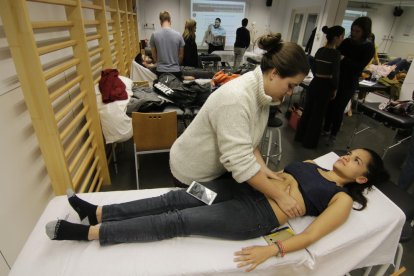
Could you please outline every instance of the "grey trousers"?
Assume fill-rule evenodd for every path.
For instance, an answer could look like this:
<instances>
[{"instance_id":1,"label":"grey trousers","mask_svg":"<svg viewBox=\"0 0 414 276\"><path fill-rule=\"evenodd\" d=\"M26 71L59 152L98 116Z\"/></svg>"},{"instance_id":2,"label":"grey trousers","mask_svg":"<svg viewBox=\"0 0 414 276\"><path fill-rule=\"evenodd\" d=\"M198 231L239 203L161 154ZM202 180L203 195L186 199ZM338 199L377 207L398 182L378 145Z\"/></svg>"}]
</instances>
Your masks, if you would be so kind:
<instances>
[{"instance_id":1,"label":"grey trousers","mask_svg":"<svg viewBox=\"0 0 414 276\"><path fill-rule=\"evenodd\" d=\"M185 189L174 190L160 196L123 203L103 206L102 219L99 235L101 245L119 243L153 241L193 235L199 235L234 240L243 240L258 237L268 233L280 225L270 205L264 195L244 183L240 184L230 178L224 178L202 184L219 194L212 205L207 205L187 194Z\"/></svg>"},{"instance_id":2,"label":"grey trousers","mask_svg":"<svg viewBox=\"0 0 414 276\"><path fill-rule=\"evenodd\" d=\"M234 47L234 63L233 68L236 69L238 68L242 61L244 54L246 50L246 48L242 48Z\"/></svg>"}]
</instances>

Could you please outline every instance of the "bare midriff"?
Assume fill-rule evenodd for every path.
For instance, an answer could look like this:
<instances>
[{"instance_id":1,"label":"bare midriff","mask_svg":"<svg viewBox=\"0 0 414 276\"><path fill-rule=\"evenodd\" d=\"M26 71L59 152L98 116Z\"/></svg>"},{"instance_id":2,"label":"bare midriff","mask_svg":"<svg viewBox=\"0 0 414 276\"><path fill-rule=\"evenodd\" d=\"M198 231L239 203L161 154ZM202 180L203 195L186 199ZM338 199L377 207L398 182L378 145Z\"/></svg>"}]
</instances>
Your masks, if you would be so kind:
<instances>
[{"instance_id":1,"label":"bare midriff","mask_svg":"<svg viewBox=\"0 0 414 276\"><path fill-rule=\"evenodd\" d=\"M276 186L278 189L286 191L289 187L290 185L290 190L289 192L290 196L294 198L302 209L305 210L305 205L303 197L299 188L299 185L297 181L290 174L282 173L281 175L284 179L283 181L277 180L271 180L272 184ZM273 199L269 198L267 198L280 224L281 225L287 222L288 217L287 216Z\"/></svg>"}]
</instances>

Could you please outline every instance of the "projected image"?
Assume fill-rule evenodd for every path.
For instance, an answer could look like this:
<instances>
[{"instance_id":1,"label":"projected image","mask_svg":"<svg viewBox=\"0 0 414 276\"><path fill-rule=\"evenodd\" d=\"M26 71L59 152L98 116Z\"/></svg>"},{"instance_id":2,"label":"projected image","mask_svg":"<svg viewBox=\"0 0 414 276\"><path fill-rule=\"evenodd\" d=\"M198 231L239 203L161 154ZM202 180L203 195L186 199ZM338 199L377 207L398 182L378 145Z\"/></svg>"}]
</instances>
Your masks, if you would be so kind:
<instances>
[{"instance_id":1,"label":"projected image","mask_svg":"<svg viewBox=\"0 0 414 276\"><path fill-rule=\"evenodd\" d=\"M191 0L191 17L197 22L196 39L197 44L201 46L205 33L210 25L214 25L215 19L220 17L221 21L221 27L223 27L226 33L226 45L234 45L237 28L241 26L241 21L245 16L245 0L238 1L202 0Z\"/></svg>"}]
</instances>

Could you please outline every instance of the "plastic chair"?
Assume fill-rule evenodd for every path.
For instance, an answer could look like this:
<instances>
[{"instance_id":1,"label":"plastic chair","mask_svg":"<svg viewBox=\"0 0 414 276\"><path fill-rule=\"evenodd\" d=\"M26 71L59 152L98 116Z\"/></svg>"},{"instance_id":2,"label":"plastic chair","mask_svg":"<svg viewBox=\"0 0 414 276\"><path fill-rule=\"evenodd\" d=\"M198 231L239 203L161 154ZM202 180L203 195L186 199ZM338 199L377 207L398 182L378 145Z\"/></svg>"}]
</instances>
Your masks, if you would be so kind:
<instances>
[{"instance_id":1,"label":"plastic chair","mask_svg":"<svg viewBox=\"0 0 414 276\"><path fill-rule=\"evenodd\" d=\"M135 165L137 189L139 189L139 176L138 172L139 168L139 162L138 157L142 154L148 154L164 152L169 152L172 145L177 137L177 115L175 111L171 112L157 113L147 113L133 112L132 117L133 133L134 147Z\"/></svg>"}]
</instances>

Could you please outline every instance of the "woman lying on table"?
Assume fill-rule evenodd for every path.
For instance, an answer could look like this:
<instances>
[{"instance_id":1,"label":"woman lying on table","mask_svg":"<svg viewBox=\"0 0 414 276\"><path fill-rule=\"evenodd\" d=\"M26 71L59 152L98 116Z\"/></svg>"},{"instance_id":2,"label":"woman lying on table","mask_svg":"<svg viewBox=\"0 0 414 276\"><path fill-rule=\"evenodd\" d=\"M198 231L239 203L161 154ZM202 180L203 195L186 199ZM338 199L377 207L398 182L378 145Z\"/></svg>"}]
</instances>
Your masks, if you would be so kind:
<instances>
[{"instance_id":1,"label":"woman lying on table","mask_svg":"<svg viewBox=\"0 0 414 276\"><path fill-rule=\"evenodd\" d=\"M187 193L185 189L174 190L157 197L142 199L125 203L100 206L93 205L77 197L73 192L68 194L69 203L76 210L81 220L87 219L90 225L76 224L63 220L51 221L46 226L46 234L53 240L99 240L101 245L119 243L156 241L176 237L199 235L234 240L243 240L259 237L267 234L279 226L287 222L288 217L274 200L266 197L246 183L239 184L231 178L223 177L203 184L218 194L213 205L206 205ZM318 216L303 232L282 242L278 241L275 245L247 247L235 253L238 267L247 266L247 271L251 271L268 258L305 248L329 233L345 222L350 214L354 201L358 202L362 211L368 202L361 192L375 183L385 180L388 176L381 159L376 153L368 149L357 149L341 157L334 163L333 170L326 170L309 161L290 163L280 175L283 180L271 180L274 185L280 189L286 190L306 211L305 215Z\"/></svg>"}]
</instances>

